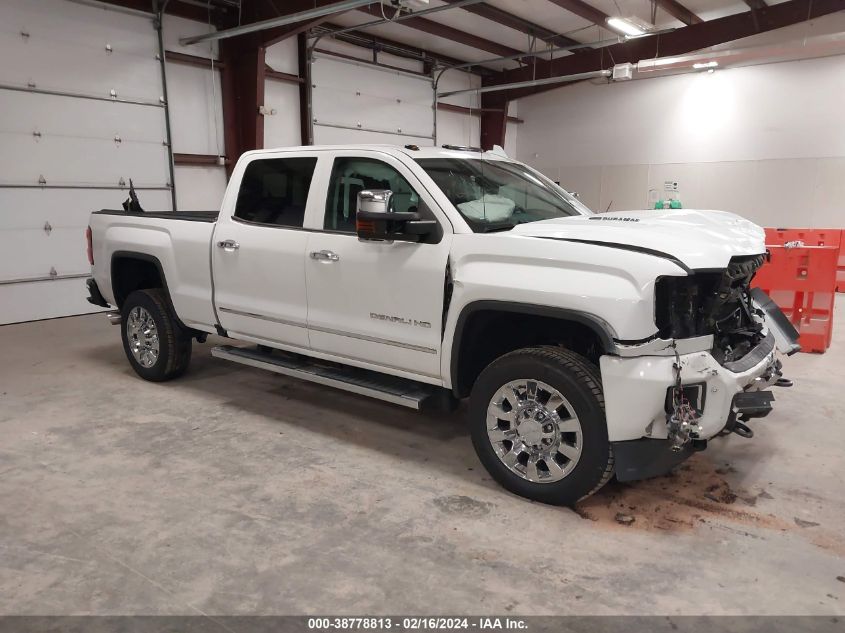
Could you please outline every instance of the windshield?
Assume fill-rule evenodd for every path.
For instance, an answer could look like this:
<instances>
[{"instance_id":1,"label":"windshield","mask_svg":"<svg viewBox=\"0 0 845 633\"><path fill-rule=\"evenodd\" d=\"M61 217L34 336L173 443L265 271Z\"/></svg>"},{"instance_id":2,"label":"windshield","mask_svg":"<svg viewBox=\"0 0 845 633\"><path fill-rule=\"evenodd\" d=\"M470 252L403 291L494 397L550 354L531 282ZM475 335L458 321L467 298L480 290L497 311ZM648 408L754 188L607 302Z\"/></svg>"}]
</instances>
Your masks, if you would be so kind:
<instances>
[{"instance_id":1,"label":"windshield","mask_svg":"<svg viewBox=\"0 0 845 633\"><path fill-rule=\"evenodd\" d=\"M522 165L508 161L456 158L425 158L416 161L436 183L475 232L484 232L496 230L507 230L518 224L569 216L583 215L593 213L572 195L546 178Z\"/></svg>"}]
</instances>

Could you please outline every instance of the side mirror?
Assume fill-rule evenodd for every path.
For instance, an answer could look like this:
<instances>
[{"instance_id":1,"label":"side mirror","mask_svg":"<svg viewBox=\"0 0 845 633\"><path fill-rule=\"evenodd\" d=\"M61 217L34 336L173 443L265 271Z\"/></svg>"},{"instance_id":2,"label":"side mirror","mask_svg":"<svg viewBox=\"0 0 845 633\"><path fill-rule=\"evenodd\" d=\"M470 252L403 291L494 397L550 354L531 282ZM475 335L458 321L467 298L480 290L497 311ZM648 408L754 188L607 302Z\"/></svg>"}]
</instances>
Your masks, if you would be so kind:
<instances>
[{"instance_id":1,"label":"side mirror","mask_svg":"<svg viewBox=\"0 0 845 633\"><path fill-rule=\"evenodd\" d=\"M437 226L436 222L432 220L421 220L419 214L415 212L396 212L393 207L393 192L389 190L363 190L358 195L356 222L356 231L359 239L367 240L423 242L425 237L436 232Z\"/></svg>"}]
</instances>

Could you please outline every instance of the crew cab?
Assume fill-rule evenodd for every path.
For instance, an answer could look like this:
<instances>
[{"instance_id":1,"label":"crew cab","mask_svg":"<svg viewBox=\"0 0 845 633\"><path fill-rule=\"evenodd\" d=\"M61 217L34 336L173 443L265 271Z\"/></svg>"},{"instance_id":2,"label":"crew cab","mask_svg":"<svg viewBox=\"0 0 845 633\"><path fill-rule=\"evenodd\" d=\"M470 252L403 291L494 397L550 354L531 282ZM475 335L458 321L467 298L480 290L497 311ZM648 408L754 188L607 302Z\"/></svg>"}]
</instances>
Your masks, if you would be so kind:
<instances>
[{"instance_id":1,"label":"crew cab","mask_svg":"<svg viewBox=\"0 0 845 633\"><path fill-rule=\"evenodd\" d=\"M599 489L611 476L630 481L663 473L719 435L735 432L750 438L749 419L766 415L772 408L771 386L789 386L777 355L797 351L796 333L774 304L750 283L766 256L763 231L749 221L727 212L672 209L594 214L575 197L542 174L495 151L451 147L313 146L247 152L237 161L219 212L144 212L133 191L123 210L94 211L87 234L93 275L88 284L92 304L115 308L109 318L120 327L127 360L138 375L153 382L176 378L188 368L193 343L213 334L228 340L212 349L212 356L415 408L452 407L467 397L471 437L480 460L496 480L515 493L547 503L571 504Z\"/></svg>"}]
</instances>

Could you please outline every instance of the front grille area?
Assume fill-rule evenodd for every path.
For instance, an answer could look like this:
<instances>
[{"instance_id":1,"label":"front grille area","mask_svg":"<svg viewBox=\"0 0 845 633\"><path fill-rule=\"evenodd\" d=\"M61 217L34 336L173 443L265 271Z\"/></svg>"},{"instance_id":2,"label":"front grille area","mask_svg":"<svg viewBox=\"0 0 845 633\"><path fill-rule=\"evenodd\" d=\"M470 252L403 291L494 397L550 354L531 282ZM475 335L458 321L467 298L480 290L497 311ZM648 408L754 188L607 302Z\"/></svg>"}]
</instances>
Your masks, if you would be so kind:
<instances>
[{"instance_id":1,"label":"front grille area","mask_svg":"<svg viewBox=\"0 0 845 633\"><path fill-rule=\"evenodd\" d=\"M759 342L761 326L754 320L749 288L754 275L765 260L765 254L751 256L733 257L725 270L697 272L686 277L663 277L657 280L655 295L655 320L661 338L687 338L712 334L714 338L714 354L720 362L734 361L740 358Z\"/></svg>"}]
</instances>

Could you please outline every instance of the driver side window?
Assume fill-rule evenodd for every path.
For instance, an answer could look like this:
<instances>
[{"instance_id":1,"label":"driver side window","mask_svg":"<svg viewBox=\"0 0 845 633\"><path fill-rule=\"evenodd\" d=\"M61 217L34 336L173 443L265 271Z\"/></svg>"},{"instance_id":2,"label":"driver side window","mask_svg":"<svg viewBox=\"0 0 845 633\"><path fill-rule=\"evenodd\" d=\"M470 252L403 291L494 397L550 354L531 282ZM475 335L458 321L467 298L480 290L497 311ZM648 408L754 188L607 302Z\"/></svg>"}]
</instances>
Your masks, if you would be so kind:
<instances>
[{"instance_id":1,"label":"driver side window","mask_svg":"<svg viewBox=\"0 0 845 633\"><path fill-rule=\"evenodd\" d=\"M392 200L393 210L399 212L423 212L423 206L418 195L404 177L390 165L375 159L359 157L341 157L334 160L329 186L324 224L324 230L331 231L354 233L356 229L357 196L362 190L388 189L393 192Z\"/></svg>"}]
</instances>

